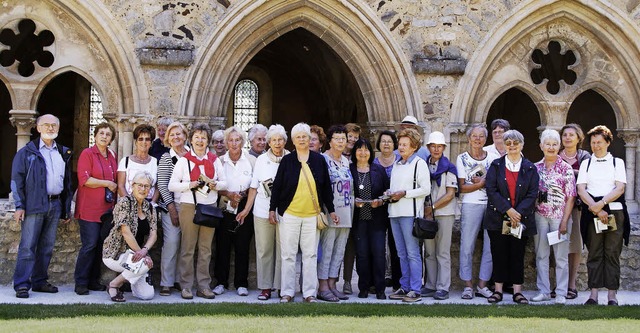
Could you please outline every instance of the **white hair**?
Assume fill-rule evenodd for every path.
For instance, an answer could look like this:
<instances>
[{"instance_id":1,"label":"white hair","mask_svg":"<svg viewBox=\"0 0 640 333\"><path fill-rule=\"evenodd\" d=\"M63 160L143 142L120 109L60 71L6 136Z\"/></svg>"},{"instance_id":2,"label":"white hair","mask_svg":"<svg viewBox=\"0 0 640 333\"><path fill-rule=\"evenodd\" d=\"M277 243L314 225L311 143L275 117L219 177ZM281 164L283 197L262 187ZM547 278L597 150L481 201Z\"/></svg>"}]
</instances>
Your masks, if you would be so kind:
<instances>
[{"instance_id":1,"label":"white hair","mask_svg":"<svg viewBox=\"0 0 640 333\"><path fill-rule=\"evenodd\" d=\"M239 127L235 126L232 126L224 130L224 137L225 143L229 142L229 137L231 133L235 132L239 134L242 140L242 145L244 145L247 141L247 134L244 130Z\"/></svg>"},{"instance_id":2,"label":"white hair","mask_svg":"<svg viewBox=\"0 0 640 333\"><path fill-rule=\"evenodd\" d=\"M168 126L174 122L174 121L172 118L168 117L160 117L157 122L157 126Z\"/></svg>"},{"instance_id":3,"label":"white hair","mask_svg":"<svg viewBox=\"0 0 640 333\"><path fill-rule=\"evenodd\" d=\"M287 134L285 129L282 125L278 124L275 124L270 126L267 132L266 137L267 142L268 142L272 139L271 138L278 135L282 137L285 141L286 142L288 138L287 139Z\"/></svg>"},{"instance_id":4,"label":"white hair","mask_svg":"<svg viewBox=\"0 0 640 333\"><path fill-rule=\"evenodd\" d=\"M248 136L249 142L253 141L254 137L258 134L261 133L265 133L265 135L268 131L267 127L261 124L255 124L254 126L249 129Z\"/></svg>"},{"instance_id":5,"label":"white hair","mask_svg":"<svg viewBox=\"0 0 640 333\"><path fill-rule=\"evenodd\" d=\"M223 140L224 142L225 137L224 130L220 129L218 130L216 130L212 135L212 140Z\"/></svg>"},{"instance_id":6,"label":"white hair","mask_svg":"<svg viewBox=\"0 0 640 333\"><path fill-rule=\"evenodd\" d=\"M154 178L149 172L145 170L141 170L136 173L133 179L134 184L135 183L137 183L141 180L144 179L148 181L149 185L153 184L153 180Z\"/></svg>"},{"instance_id":7,"label":"white hair","mask_svg":"<svg viewBox=\"0 0 640 333\"><path fill-rule=\"evenodd\" d=\"M559 134L556 130L552 129L546 129L541 133L540 138L540 143L543 143L548 140L554 140L558 143L561 143L561 139Z\"/></svg>"},{"instance_id":8,"label":"white hair","mask_svg":"<svg viewBox=\"0 0 640 333\"><path fill-rule=\"evenodd\" d=\"M310 139L311 135L310 126L307 124L302 122L293 126L292 130L291 128L291 133L292 137L294 137L299 133L303 133L307 135Z\"/></svg>"}]
</instances>

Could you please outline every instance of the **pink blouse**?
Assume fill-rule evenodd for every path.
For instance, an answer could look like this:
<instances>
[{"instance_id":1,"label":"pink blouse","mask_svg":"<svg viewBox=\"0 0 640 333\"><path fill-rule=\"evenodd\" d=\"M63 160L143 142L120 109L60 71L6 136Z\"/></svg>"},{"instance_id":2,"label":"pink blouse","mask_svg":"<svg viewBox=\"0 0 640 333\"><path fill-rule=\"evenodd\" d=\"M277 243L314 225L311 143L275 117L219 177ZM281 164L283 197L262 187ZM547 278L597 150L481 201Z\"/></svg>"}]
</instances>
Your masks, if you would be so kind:
<instances>
[{"instance_id":1,"label":"pink blouse","mask_svg":"<svg viewBox=\"0 0 640 333\"><path fill-rule=\"evenodd\" d=\"M84 149L80 155L77 167L78 186L74 218L90 222L100 222L100 216L114 207L115 202L109 203L105 201L105 187L91 188L84 186L88 179L91 177L102 180L108 180L116 182L117 162L115 154L109 150L108 157L106 158L102 156L98 148L94 146Z\"/></svg>"},{"instance_id":2,"label":"pink blouse","mask_svg":"<svg viewBox=\"0 0 640 333\"><path fill-rule=\"evenodd\" d=\"M547 218L556 219L562 219L566 203L569 198L576 196L576 183L572 167L559 157L555 163L549 170L545 166L544 161L540 161L535 164L540 177L539 184L539 192L547 192L547 202L538 202L536 206L536 212Z\"/></svg>"}]
</instances>

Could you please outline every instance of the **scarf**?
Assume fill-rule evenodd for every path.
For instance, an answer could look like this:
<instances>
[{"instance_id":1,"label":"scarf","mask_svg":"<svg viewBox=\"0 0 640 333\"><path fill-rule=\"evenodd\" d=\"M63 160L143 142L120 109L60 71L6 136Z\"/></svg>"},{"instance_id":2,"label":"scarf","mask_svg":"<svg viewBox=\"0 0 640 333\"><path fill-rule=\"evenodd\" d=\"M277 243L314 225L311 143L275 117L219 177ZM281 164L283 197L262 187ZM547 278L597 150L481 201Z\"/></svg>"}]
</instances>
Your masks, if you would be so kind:
<instances>
[{"instance_id":1,"label":"scarf","mask_svg":"<svg viewBox=\"0 0 640 333\"><path fill-rule=\"evenodd\" d=\"M436 171L432 173L430 173L431 181L435 180L438 186L441 186L441 175L447 172L450 172L457 176L457 170L455 165L451 163L450 162L445 156L442 156L438 161L438 165Z\"/></svg>"},{"instance_id":2,"label":"scarf","mask_svg":"<svg viewBox=\"0 0 640 333\"><path fill-rule=\"evenodd\" d=\"M206 157L201 160L190 151L183 156L190 162L194 163L194 167L190 172L190 181L197 181L201 173L199 166L203 164L204 168L205 174L208 178L213 179L215 175L214 163L217 158L217 156L211 152L207 151Z\"/></svg>"},{"instance_id":3,"label":"scarf","mask_svg":"<svg viewBox=\"0 0 640 333\"><path fill-rule=\"evenodd\" d=\"M283 155L278 157L279 156L275 156L272 151L271 148L269 148L266 153L270 161L274 163L279 164L284 156L290 153L288 150L284 149Z\"/></svg>"}]
</instances>

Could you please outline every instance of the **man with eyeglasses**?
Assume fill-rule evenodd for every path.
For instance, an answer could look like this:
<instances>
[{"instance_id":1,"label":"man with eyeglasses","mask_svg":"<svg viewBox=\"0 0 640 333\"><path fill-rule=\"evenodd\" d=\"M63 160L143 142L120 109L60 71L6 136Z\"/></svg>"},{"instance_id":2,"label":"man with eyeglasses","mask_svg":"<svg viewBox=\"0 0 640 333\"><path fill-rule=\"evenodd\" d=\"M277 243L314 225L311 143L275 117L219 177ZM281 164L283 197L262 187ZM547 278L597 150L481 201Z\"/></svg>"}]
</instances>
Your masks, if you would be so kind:
<instances>
[{"instance_id":1,"label":"man with eyeglasses","mask_svg":"<svg viewBox=\"0 0 640 333\"><path fill-rule=\"evenodd\" d=\"M59 289L48 282L48 268L52 255L59 220L63 218L63 223L67 223L70 217L71 191L71 162L72 153L70 149L56 143L60 123L58 118L50 114L45 114L35 121L40 138L30 142L16 153L12 165L11 188L16 207L14 218L21 226L21 236L14 275L14 289L18 298L28 298L30 289L36 292L57 293Z\"/></svg>"}]
</instances>

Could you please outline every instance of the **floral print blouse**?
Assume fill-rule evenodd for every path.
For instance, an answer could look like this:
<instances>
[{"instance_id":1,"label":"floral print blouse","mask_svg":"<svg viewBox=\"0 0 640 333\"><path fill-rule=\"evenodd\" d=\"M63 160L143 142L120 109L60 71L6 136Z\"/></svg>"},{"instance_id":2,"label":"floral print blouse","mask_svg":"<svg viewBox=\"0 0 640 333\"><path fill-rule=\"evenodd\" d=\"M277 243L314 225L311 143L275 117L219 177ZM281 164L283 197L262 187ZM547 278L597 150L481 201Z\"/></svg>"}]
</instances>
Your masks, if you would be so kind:
<instances>
[{"instance_id":1,"label":"floral print blouse","mask_svg":"<svg viewBox=\"0 0 640 333\"><path fill-rule=\"evenodd\" d=\"M138 204L136 200L128 195L120 198L114 208L113 213L113 226L108 236L104 241L102 258L111 258L117 260L119 256L127 250L128 246L122 235L120 227L124 225L128 226L135 238L137 233L138 225ZM142 204L142 211L149 223L150 232L157 231L157 216L148 201L144 200Z\"/></svg>"},{"instance_id":2,"label":"floral print blouse","mask_svg":"<svg viewBox=\"0 0 640 333\"><path fill-rule=\"evenodd\" d=\"M548 192L546 202L542 202L538 201L536 205L536 212L544 217L552 219L562 219L566 202L568 198L576 196L576 184L572 167L558 156L556 163L551 168L547 169L543 159L535 164L540 177L539 184L539 192Z\"/></svg>"}]
</instances>

